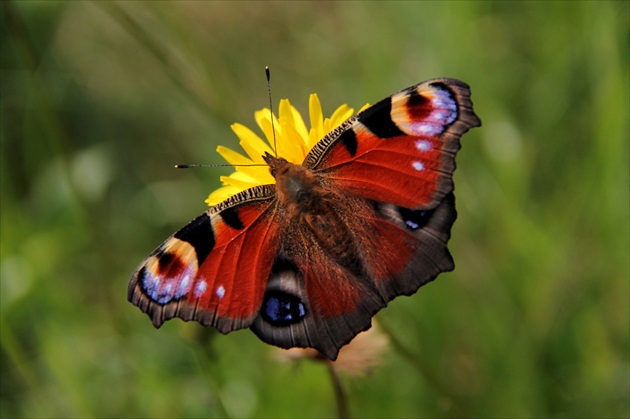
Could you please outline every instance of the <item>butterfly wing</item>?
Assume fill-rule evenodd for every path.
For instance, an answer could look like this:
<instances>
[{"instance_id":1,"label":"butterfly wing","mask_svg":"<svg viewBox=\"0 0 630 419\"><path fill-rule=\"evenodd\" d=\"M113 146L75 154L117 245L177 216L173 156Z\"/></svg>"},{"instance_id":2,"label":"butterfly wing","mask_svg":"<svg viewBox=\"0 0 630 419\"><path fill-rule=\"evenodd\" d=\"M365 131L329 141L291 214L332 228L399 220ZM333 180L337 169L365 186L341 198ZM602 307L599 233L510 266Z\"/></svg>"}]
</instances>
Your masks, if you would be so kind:
<instances>
[{"instance_id":1,"label":"butterfly wing","mask_svg":"<svg viewBox=\"0 0 630 419\"><path fill-rule=\"evenodd\" d=\"M452 174L455 169L455 155L460 147L459 139L467 130L482 124L472 110L469 87L463 82L452 79L435 79L405 89L363 111L332 132L316 145L307 157L304 164L323 176L336 186L352 194L377 201L390 202L406 208L434 208L452 189Z\"/></svg>"},{"instance_id":2,"label":"butterfly wing","mask_svg":"<svg viewBox=\"0 0 630 419\"><path fill-rule=\"evenodd\" d=\"M421 285L454 266L446 245L456 216L451 175L455 168L455 154L459 148L459 136L481 122L473 113L467 84L451 79L437 79L416 85L395 94L354 117L320 141L305 159L303 166L311 171L324 191L311 211L300 214L299 222L288 222L279 204L275 185L260 186L240 193L212 208L168 239L138 267L129 285L128 299L150 316L156 328L172 317L198 321L225 333L249 326L263 341L282 347L313 347L329 358L336 359L339 349L361 331L369 328L372 316L396 296L413 294Z\"/></svg>"},{"instance_id":3,"label":"butterfly wing","mask_svg":"<svg viewBox=\"0 0 630 419\"><path fill-rule=\"evenodd\" d=\"M452 176L455 169L455 156L460 147L460 137L471 128L482 125L473 110L468 85L458 80L442 78L423 82L403 90L380 102L357 115L327 137L307 156L306 163L333 188L372 202L376 215L372 228L376 237L367 232L359 245L365 248L368 240L379 239L384 246L398 250L398 255L385 265L392 265L404 260L406 268L400 271L391 268L371 270L377 286L388 300L400 294L410 294L441 272L453 270L454 266L447 244L456 215ZM399 239L404 233L412 235L416 240L409 249Z\"/></svg>"},{"instance_id":4,"label":"butterfly wing","mask_svg":"<svg viewBox=\"0 0 630 419\"><path fill-rule=\"evenodd\" d=\"M376 208L368 201L356 198L340 197L331 207L343 209L325 215L329 231L341 231L341 234L330 233L336 244L322 240L322 228L310 228L306 225L294 226L284 242L266 288L260 314L250 328L265 342L285 348L298 347L313 347L329 359L335 360L340 349L362 331L371 327L371 317L397 295L411 295L423 284L435 278L440 272L452 270L453 263L446 247L450 229L456 217L453 194L449 194L432 210L414 214L413 220L419 227L412 231L406 229L404 220L397 207L390 204L381 204Z\"/></svg>"},{"instance_id":5,"label":"butterfly wing","mask_svg":"<svg viewBox=\"0 0 630 419\"><path fill-rule=\"evenodd\" d=\"M213 326L223 333L250 326L257 314L261 304L268 277L279 247L278 225L274 218L275 201L273 184L245 191L214 207L191 222L168 239L140 264L132 278L128 290L128 299L151 317L155 326L160 327L163 322L174 317L179 317L186 321L195 320L206 326Z\"/></svg>"},{"instance_id":6,"label":"butterfly wing","mask_svg":"<svg viewBox=\"0 0 630 419\"><path fill-rule=\"evenodd\" d=\"M453 79L437 79L416 85L395 94L354 117L320 141L307 156L303 165L313 170L327 190L327 201L320 204L321 217L292 227L285 238L265 293L260 316L253 322L252 329L263 340L281 347L314 347L330 359L336 359L339 349L358 333L370 327L372 316L396 296L413 294L422 285L434 279L439 273L452 270L455 266L447 247L451 228L456 218L452 174L455 169L455 155L460 147L459 139L464 132L481 123L473 112L468 85Z\"/></svg>"}]
</instances>

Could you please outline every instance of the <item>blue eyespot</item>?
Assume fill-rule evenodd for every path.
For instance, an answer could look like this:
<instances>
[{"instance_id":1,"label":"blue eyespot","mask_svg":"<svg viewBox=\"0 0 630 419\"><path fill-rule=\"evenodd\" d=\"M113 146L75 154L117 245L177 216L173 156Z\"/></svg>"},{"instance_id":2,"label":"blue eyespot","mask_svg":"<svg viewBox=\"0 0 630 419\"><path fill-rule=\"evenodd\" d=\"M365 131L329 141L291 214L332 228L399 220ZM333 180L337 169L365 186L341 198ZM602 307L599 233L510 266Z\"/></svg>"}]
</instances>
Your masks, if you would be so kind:
<instances>
[{"instance_id":1,"label":"blue eyespot","mask_svg":"<svg viewBox=\"0 0 630 419\"><path fill-rule=\"evenodd\" d=\"M404 222L409 230L415 231L425 226L429 220L431 215L433 211L419 210L413 210L402 207L399 207L399 212Z\"/></svg>"},{"instance_id":2,"label":"blue eyespot","mask_svg":"<svg viewBox=\"0 0 630 419\"><path fill-rule=\"evenodd\" d=\"M278 291L269 291L265 296L262 307L262 315L263 319L272 324L278 326L289 325L301 321L306 315L306 309L305 305L300 298L290 294Z\"/></svg>"}]
</instances>

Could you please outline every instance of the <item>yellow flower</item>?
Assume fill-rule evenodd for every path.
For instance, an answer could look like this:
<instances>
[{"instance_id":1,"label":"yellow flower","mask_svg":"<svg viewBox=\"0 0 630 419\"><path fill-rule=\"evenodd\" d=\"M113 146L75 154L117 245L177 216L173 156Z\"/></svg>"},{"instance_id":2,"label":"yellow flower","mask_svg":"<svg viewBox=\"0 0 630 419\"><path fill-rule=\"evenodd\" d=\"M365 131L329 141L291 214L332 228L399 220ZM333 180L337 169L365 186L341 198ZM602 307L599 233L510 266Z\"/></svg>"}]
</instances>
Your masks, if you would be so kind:
<instances>
[{"instance_id":1,"label":"yellow flower","mask_svg":"<svg viewBox=\"0 0 630 419\"><path fill-rule=\"evenodd\" d=\"M267 166L262 157L266 152L281 157L294 164L301 164L308 153L317 142L327 134L347 120L354 113L353 109L344 104L337 108L330 118L324 118L317 94L311 94L309 98L309 108L311 129L308 130L301 115L290 103L288 99L280 100L279 117L273 116L273 129L271 122L271 113L269 109L263 109L255 112L255 120L266 138L266 142L255 133L243 125L236 123L230 126L240 140L240 144L247 156L226 147L220 146L216 150L227 162L235 167L235 171L231 175L220 177L223 186L211 193L205 201L209 206L215 205L235 194L255 186L275 183L275 179L271 175ZM274 142L274 129L276 154L273 150Z\"/></svg>"}]
</instances>

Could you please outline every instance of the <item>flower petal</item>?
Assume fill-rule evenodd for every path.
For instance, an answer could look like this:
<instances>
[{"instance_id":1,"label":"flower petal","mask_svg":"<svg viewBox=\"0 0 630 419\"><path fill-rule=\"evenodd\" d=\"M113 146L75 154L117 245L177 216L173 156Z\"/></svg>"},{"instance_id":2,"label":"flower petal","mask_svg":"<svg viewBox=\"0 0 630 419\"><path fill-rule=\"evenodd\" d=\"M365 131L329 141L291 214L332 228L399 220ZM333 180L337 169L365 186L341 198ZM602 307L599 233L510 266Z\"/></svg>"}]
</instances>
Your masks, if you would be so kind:
<instances>
[{"instance_id":1,"label":"flower petal","mask_svg":"<svg viewBox=\"0 0 630 419\"><path fill-rule=\"evenodd\" d=\"M235 166L240 165L249 165L253 163L251 159L229 148L222 146L218 146L216 150L218 154L219 154L230 164Z\"/></svg>"},{"instance_id":2,"label":"flower petal","mask_svg":"<svg viewBox=\"0 0 630 419\"><path fill-rule=\"evenodd\" d=\"M340 106L335 110L330 118L331 124L331 131L340 125L348 119L354 114L354 109L349 107L349 106L345 104Z\"/></svg>"},{"instance_id":3,"label":"flower petal","mask_svg":"<svg viewBox=\"0 0 630 419\"><path fill-rule=\"evenodd\" d=\"M268 172L267 167L255 162L239 153L233 150L223 146L218 146L217 151L228 163L234 166L237 172L241 172L252 178L256 179Z\"/></svg>"},{"instance_id":4,"label":"flower petal","mask_svg":"<svg viewBox=\"0 0 630 419\"><path fill-rule=\"evenodd\" d=\"M265 136L266 141L244 125L236 123L230 127L240 140L240 144L247 156L222 146L217 147L217 152L229 163L234 166L235 171L228 176L220 177L223 185L209 195L205 202L211 206L216 204L242 191L255 186L276 183L263 158L264 153L268 153L282 157L294 164L301 164L311 148L327 134L351 117L354 110L346 105L339 106L330 118L324 118L319 99L316 94L311 94L309 98L309 112L311 128L308 130L300 113L287 99L280 100L278 117L265 108L255 112L254 116L257 124ZM361 110L370 106L366 105Z\"/></svg>"},{"instance_id":5,"label":"flower petal","mask_svg":"<svg viewBox=\"0 0 630 419\"><path fill-rule=\"evenodd\" d=\"M293 116L294 125L295 129L299 135L303 140L305 144L308 144L308 137L309 139L308 131L301 114L296 108L292 106L291 109Z\"/></svg>"},{"instance_id":6,"label":"flower petal","mask_svg":"<svg viewBox=\"0 0 630 419\"><path fill-rule=\"evenodd\" d=\"M220 179L223 182L224 186L232 186L237 188L240 190L244 190L249 188L260 184L259 182L251 178L248 180L241 180L235 177L231 176L221 176Z\"/></svg>"},{"instance_id":7,"label":"flower petal","mask_svg":"<svg viewBox=\"0 0 630 419\"><path fill-rule=\"evenodd\" d=\"M219 203L240 192L241 189L231 186L224 186L212 192L205 201L206 205L213 206Z\"/></svg>"},{"instance_id":8,"label":"flower petal","mask_svg":"<svg viewBox=\"0 0 630 419\"><path fill-rule=\"evenodd\" d=\"M316 93L309 96L309 111L310 117L311 129L309 133L309 143L314 145L319 139L323 138L324 134L323 123L323 115L320 101Z\"/></svg>"},{"instance_id":9,"label":"flower petal","mask_svg":"<svg viewBox=\"0 0 630 419\"><path fill-rule=\"evenodd\" d=\"M257 123L259 127L263 132L269 144L273 147L274 145L274 129L275 131L276 142L277 142L277 138L281 133L281 127L279 122L275 115L273 115L273 128L271 122L271 115L269 109L266 108L255 112L255 118Z\"/></svg>"},{"instance_id":10,"label":"flower petal","mask_svg":"<svg viewBox=\"0 0 630 419\"><path fill-rule=\"evenodd\" d=\"M283 157L288 161L295 164L301 164L306 156L306 148L303 140L293 125L285 122L285 120L281 120L283 128L283 135L281 141L278 141L278 155Z\"/></svg>"},{"instance_id":11,"label":"flower petal","mask_svg":"<svg viewBox=\"0 0 630 419\"><path fill-rule=\"evenodd\" d=\"M280 120L288 124L289 124L293 125L294 121L293 120L293 116L292 107L289 100L287 99L283 99L280 101L279 108L279 120Z\"/></svg>"},{"instance_id":12,"label":"flower petal","mask_svg":"<svg viewBox=\"0 0 630 419\"><path fill-rule=\"evenodd\" d=\"M272 150L261 138L248 128L241 124L236 123L231 126L234 133L239 137L241 146L246 152L253 162L265 164L262 156L267 152L273 154Z\"/></svg>"}]
</instances>

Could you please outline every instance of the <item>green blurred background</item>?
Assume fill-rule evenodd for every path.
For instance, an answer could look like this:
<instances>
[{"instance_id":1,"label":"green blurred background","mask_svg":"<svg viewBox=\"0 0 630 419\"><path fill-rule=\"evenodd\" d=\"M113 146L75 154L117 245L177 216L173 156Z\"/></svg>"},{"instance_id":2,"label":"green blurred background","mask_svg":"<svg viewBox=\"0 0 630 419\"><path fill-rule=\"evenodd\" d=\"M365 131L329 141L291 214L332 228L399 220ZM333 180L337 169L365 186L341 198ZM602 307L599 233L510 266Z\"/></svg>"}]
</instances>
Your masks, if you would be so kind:
<instances>
[{"instance_id":1,"label":"green blurred background","mask_svg":"<svg viewBox=\"0 0 630 419\"><path fill-rule=\"evenodd\" d=\"M146 316L126 301L127 283L137 264L166 237L207 208L203 202L229 168L172 170L174 163L223 163L214 150L219 143L237 149L237 139L228 126L237 121L254 128L253 112L268 105L263 66L271 66L274 101L287 97L306 114L308 93L318 92L327 115L343 102L357 108L420 81L441 76L456 77L471 84L474 104L484 126L465 135L455 178L459 216L450 246L458 267L410 298L400 297L376 317L395 341L368 376L341 375L352 417L628 417L629 413L629 27L629 2L177 2L106 2L2 1L1 56L1 417L321 417L338 415L333 388L326 364L311 361L283 362L248 330L219 336L194 324L172 321L156 331Z\"/></svg>"}]
</instances>

